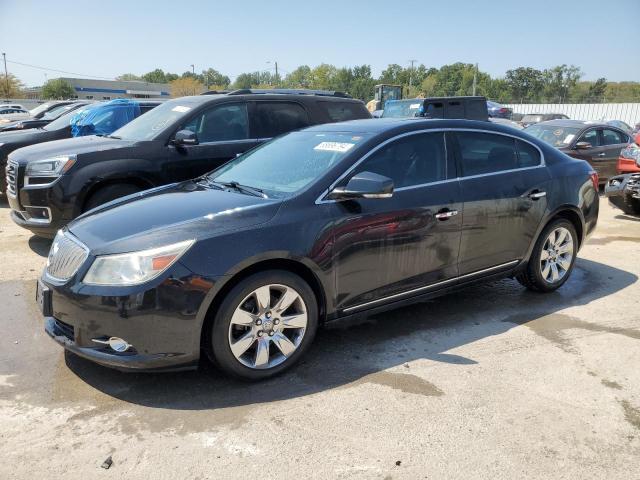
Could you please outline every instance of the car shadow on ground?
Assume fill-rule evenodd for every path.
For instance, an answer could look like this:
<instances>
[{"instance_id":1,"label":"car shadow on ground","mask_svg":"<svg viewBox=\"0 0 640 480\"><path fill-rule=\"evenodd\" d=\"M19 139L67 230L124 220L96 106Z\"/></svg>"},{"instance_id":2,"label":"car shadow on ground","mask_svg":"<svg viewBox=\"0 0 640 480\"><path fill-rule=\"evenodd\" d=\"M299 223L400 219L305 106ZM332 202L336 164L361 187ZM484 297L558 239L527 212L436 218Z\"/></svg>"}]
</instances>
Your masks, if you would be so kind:
<instances>
[{"instance_id":1,"label":"car shadow on ground","mask_svg":"<svg viewBox=\"0 0 640 480\"><path fill-rule=\"evenodd\" d=\"M319 331L313 346L301 363L278 377L258 383L247 383L228 378L204 361L199 371L176 373L123 373L94 364L72 354L66 353L67 366L83 381L106 394L131 403L158 408L185 410L215 409L268 402L303 396L364 381L376 381L376 375L390 375L385 370L404 365L415 360L423 359L450 364L455 368L466 368L479 360L449 353L458 347L505 332L542 318L547 328L560 330L564 328L591 328L595 324L579 321L568 324L566 315L556 313L569 307L586 304L614 293L636 282L637 275L593 261L578 259L571 279L559 290L550 294L539 294L527 291L511 279L474 286L433 300L373 316L357 324L342 323ZM411 368L404 368L395 374L394 382L409 378ZM411 380L427 382L416 376L411 376ZM557 337L562 332L550 332Z\"/></svg>"},{"instance_id":2,"label":"car shadow on ground","mask_svg":"<svg viewBox=\"0 0 640 480\"><path fill-rule=\"evenodd\" d=\"M28 243L29 247L33 252L42 257L47 257L53 240L34 235L29 238Z\"/></svg>"}]
</instances>

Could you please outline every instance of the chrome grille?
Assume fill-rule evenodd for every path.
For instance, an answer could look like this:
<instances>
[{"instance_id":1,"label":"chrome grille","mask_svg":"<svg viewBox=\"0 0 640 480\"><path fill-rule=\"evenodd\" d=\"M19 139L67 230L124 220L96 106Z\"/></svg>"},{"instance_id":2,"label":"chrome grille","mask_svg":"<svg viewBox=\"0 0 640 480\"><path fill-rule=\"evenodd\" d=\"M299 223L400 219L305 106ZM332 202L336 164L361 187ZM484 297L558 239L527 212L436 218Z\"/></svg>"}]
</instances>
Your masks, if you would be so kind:
<instances>
[{"instance_id":1,"label":"chrome grille","mask_svg":"<svg viewBox=\"0 0 640 480\"><path fill-rule=\"evenodd\" d=\"M46 269L47 274L52 278L56 280L67 280L73 276L86 259L88 255L88 249L83 245L68 234L60 232L56 236L53 243L48 257Z\"/></svg>"},{"instance_id":2,"label":"chrome grille","mask_svg":"<svg viewBox=\"0 0 640 480\"><path fill-rule=\"evenodd\" d=\"M6 176L7 194L8 194L14 197L16 196L17 186L18 168L18 164L15 162L9 161L6 166Z\"/></svg>"}]
</instances>

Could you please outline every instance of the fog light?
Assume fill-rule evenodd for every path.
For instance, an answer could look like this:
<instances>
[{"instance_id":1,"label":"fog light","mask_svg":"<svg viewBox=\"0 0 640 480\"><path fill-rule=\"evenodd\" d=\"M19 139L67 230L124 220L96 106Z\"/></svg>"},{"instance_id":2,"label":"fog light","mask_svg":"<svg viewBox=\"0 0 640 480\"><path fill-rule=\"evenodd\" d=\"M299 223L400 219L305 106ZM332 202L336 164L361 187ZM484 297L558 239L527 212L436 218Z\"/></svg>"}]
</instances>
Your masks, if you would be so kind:
<instances>
[{"instance_id":1,"label":"fog light","mask_svg":"<svg viewBox=\"0 0 640 480\"><path fill-rule=\"evenodd\" d=\"M102 344L107 345L113 350L119 353L122 353L128 350L132 346L128 342L118 337L111 337L108 339L92 339L93 342Z\"/></svg>"},{"instance_id":2,"label":"fog light","mask_svg":"<svg viewBox=\"0 0 640 480\"><path fill-rule=\"evenodd\" d=\"M32 219L41 220L49 220L50 216L49 213L49 209L45 207L26 207L26 211Z\"/></svg>"}]
</instances>

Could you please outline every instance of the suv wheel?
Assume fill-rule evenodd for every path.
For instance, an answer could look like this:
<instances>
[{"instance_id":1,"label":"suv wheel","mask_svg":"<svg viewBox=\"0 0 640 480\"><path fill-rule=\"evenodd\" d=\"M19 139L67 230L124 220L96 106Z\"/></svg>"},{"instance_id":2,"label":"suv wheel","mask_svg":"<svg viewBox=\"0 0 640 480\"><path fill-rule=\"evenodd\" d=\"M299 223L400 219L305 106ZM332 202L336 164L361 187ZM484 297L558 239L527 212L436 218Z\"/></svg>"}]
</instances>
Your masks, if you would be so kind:
<instances>
[{"instance_id":1,"label":"suv wheel","mask_svg":"<svg viewBox=\"0 0 640 480\"><path fill-rule=\"evenodd\" d=\"M83 212L85 212L103 204L107 203L113 200L142 191L139 187L129 184L116 184L103 187L99 189L91 195L85 205Z\"/></svg>"},{"instance_id":2,"label":"suv wheel","mask_svg":"<svg viewBox=\"0 0 640 480\"><path fill-rule=\"evenodd\" d=\"M558 219L548 224L539 236L528 263L523 272L516 277L519 282L530 290L541 292L550 292L555 290L565 283L569 278L574 266L577 250L577 234L572 223L564 219Z\"/></svg>"},{"instance_id":3,"label":"suv wheel","mask_svg":"<svg viewBox=\"0 0 640 480\"><path fill-rule=\"evenodd\" d=\"M312 343L318 324L318 310L314 293L306 282L296 275L286 271L271 270L253 275L243 280L231 290L222 303L215 317L209 339L213 358L222 370L231 375L249 380L260 380L280 373L297 362Z\"/></svg>"}]
</instances>

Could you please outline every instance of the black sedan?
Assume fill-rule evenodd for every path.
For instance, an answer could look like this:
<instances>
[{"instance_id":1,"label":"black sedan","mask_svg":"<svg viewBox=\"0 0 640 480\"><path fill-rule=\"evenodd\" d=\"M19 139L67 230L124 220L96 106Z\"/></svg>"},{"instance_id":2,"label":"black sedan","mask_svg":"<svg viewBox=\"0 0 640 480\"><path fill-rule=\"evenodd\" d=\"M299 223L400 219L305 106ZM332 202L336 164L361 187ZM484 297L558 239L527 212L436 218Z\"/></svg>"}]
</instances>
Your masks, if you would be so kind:
<instances>
[{"instance_id":1,"label":"black sedan","mask_svg":"<svg viewBox=\"0 0 640 480\"><path fill-rule=\"evenodd\" d=\"M58 232L36 292L48 334L71 351L87 359L124 370L195 368L203 352L229 374L252 380L267 378L294 364L308 349L320 324L341 318L373 313L437 295L477 281L515 276L528 289L551 293L569 279L578 250L596 225L599 204L595 171L585 162L573 159L533 137L493 123L458 120L387 120L381 119L322 125L287 134L246 153L205 176L115 200L83 215Z\"/></svg>"}]
</instances>

